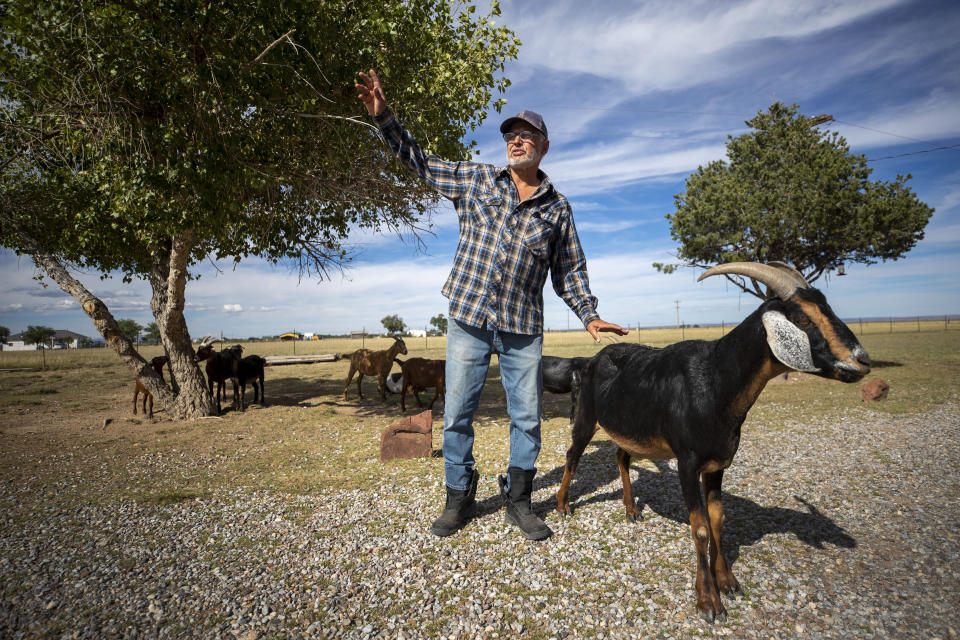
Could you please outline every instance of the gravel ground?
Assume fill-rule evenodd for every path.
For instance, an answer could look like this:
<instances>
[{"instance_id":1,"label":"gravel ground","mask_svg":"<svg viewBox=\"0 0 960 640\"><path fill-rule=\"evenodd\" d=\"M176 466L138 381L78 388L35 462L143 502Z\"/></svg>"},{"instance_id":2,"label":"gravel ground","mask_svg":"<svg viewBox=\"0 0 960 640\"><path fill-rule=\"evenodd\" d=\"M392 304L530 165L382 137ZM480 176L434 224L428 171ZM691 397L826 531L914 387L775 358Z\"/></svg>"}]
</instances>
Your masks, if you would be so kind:
<instances>
[{"instance_id":1,"label":"gravel ground","mask_svg":"<svg viewBox=\"0 0 960 640\"><path fill-rule=\"evenodd\" d=\"M232 491L159 505L130 502L79 506L64 498L72 484L97 480L65 473L53 486L1 486L0 583L0 637L293 638L535 637L936 638L955 638L960 630L960 482L960 402L955 401L921 415L889 415L857 408L817 422L754 430L746 436L725 481L726 552L745 591L741 597L724 599L730 617L725 624L704 624L695 612L693 548L673 466L636 462L633 469L634 493L644 505L644 520L635 524L624 519L612 444L597 440L588 448L571 490L574 516L563 520L553 511L561 468L542 469L535 486L534 502L556 534L544 543L530 543L503 523L493 469L482 469L478 515L458 535L439 540L425 531L441 505L440 459L425 460L423 477L409 485L304 496ZM152 454L139 460L129 473L163 469L177 473L179 459ZM487 426L481 438L504 437ZM70 468L65 456L48 462Z\"/></svg>"}]
</instances>

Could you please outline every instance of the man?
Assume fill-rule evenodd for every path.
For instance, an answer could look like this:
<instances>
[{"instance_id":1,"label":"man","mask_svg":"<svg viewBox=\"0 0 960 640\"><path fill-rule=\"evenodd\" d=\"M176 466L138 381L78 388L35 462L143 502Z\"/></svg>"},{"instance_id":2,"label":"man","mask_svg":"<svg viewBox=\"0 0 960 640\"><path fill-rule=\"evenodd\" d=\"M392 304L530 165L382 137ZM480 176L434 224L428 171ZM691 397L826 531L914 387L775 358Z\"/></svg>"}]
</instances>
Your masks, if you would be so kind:
<instances>
[{"instance_id":1,"label":"man","mask_svg":"<svg viewBox=\"0 0 960 640\"><path fill-rule=\"evenodd\" d=\"M497 354L510 417L510 457L507 474L498 477L508 523L518 526L525 537L541 541L553 532L532 512L530 499L540 446L541 362L543 321L542 290L549 270L555 291L579 317L596 342L600 332L627 333L622 327L601 320L596 311L597 299L590 294L585 258L574 226L570 205L538 167L549 146L546 125L538 114L525 110L503 122L500 129L507 144L507 167L468 162L451 162L424 153L410 133L392 115L376 72L371 69L356 86L358 94L399 162L453 202L460 219L460 238L452 270L441 292L449 301L443 446L447 495L444 510L430 529L437 536L448 536L463 527L474 503L479 474L473 465L473 420L493 352Z\"/></svg>"}]
</instances>

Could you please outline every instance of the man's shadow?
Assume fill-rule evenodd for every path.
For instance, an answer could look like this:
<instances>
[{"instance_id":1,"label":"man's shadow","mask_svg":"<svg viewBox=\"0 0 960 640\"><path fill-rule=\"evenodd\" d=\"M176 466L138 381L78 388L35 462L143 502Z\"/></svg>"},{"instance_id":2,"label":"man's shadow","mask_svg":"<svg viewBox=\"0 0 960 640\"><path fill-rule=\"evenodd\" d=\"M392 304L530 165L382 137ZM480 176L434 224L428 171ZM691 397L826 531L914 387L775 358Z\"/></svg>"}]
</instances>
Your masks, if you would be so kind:
<instances>
[{"instance_id":1,"label":"man's shadow","mask_svg":"<svg viewBox=\"0 0 960 640\"><path fill-rule=\"evenodd\" d=\"M739 557L741 545L751 546L769 534L790 533L809 546L820 549L826 544L852 549L857 543L845 530L801 496L793 495L801 508L767 507L723 490L722 496L725 516L723 535L724 549L729 561L733 562ZM569 491L575 519L577 508L591 503L608 502L611 509L624 513L621 488L597 494L598 489L619 477L616 461L616 445L608 440L590 443L581 459ZM648 509L683 526L689 526L689 517L681 493L677 472L665 461L655 461L656 471L634 465L630 469L639 476L632 481L632 490L638 506L644 513ZM565 467L559 466L535 478L534 491L560 485ZM556 510L556 497L533 502L533 511L542 517ZM496 511L501 505L501 497L495 496L478 503L478 515ZM643 523L637 521L636 526L642 531Z\"/></svg>"}]
</instances>

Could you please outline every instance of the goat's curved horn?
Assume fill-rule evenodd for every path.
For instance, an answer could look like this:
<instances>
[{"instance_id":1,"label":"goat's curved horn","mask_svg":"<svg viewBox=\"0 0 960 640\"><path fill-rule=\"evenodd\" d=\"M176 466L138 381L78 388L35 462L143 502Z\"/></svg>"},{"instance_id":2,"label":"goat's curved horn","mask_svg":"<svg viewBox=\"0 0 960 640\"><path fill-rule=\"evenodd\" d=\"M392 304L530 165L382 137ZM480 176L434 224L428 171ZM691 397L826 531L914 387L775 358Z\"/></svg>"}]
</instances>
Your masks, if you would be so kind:
<instances>
[{"instance_id":1,"label":"goat's curved horn","mask_svg":"<svg viewBox=\"0 0 960 640\"><path fill-rule=\"evenodd\" d=\"M800 288L810 288L810 286L800 272L789 264L779 261L771 261L766 264L777 268L786 273L795 280Z\"/></svg>"},{"instance_id":2,"label":"goat's curved horn","mask_svg":"<svg viewBox=\"0 0 960 640\"><path fill-rule=\"evenodd\" d=\"M209 333L200 339L200 345L198 346L205 346L208 344L208 340L212 337Z\"/></svg>"},{"instance_id":3,"label":"goat's curved horn","mask_svg":"<svg viewBox=\"0 0 960 640\"><path fill-rule=\"evenodd\" d=\"M706 271L698 278L698 282L710 276L721 274L733 274L746 276L764 284L778 297L783 300L789 299L797 289L810 287L796 271L792 274L783 268L762 263L748 262L734 262L714 266ZM792 271L788 265L783 266Z\"/></svg>"}]
</instances>

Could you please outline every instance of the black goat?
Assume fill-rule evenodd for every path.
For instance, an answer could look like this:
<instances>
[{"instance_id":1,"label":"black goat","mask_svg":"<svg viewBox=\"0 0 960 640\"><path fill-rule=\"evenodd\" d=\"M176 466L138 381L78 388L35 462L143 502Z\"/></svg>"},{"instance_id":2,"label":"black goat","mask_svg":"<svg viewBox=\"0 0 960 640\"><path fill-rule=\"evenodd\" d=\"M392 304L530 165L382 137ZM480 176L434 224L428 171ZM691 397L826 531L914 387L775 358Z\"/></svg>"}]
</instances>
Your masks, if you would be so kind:
<instances>
[{"instance_id":1,"label":"black goat","mask_svg":"<svg viewBox=\"0 0 960 640\"><path fill-rule=\"evenodd\" d=\"M240 359L238 370L238 380L240 387L239 401L242 411L245 403L245 388L248 382L252 384L254 393L253 402L258 402L258 394L261 405L265 405L264 392L264 369L266 365L266 359L257 355L250 355Z\"/></svg>"},{"instance_id":2,"label":"black goat","mask_svg":"<svg viewBox=\"0 0 960 640\"><path fill-rule=\"evenodd\" d=\"M213 354L207 358L205 368L208 379L209 390L212 396L214 392L214 383L217 383L216 398L218 415L222 411L221 402L221 395L225 396L225 383L228 378L232 381L234 389L234 409L239 405L239 365L242 355L242 345L234 345Z\"/></svg>"},{"instance_id":3,"label":"black goat","mask_svg":"<svg viewBox=\"0 0 960 640\"><path fill-rule=\"evenodd\" d=\"M548 392L556 394L564 394L569 393L571 397L570 419L572 423L581 384L581 372L591 358L585 357L566 358L553 356L542 356L542 377L543 389Z\"/></svg>"},{"instance_id":4,"label":"black goat","mask_svg":"<svg viewBox=\"0 0 960 640\"><path fill-rule=\"evenodd\" d=\"M716 341L685 341L660 349L638 345L618 344L605 347L592 358L584 370L581 391L561 485L557 495L557 510L565 516L571 513L567 492L582 452L600 427L618 447L617 455L627 516L635 520L641 515L632 497L629 469L630 458L677 459L678 476L689 516L697 561L697 609L706 620L725 619L726 613L719 594L739 592L740 586L729 567L720 543L724 517L720 491L724 470L730 465L739 446L742 422L769 379L792 369L846 382L857 382L870 371L870 358L848 327L833 313L821 292L809 286L798 272L783 264L734 263L716 266L704 273L700 279L718 274L740 274L766 284L773 296L727 335Z\"/></svg>"}]
</instances>

